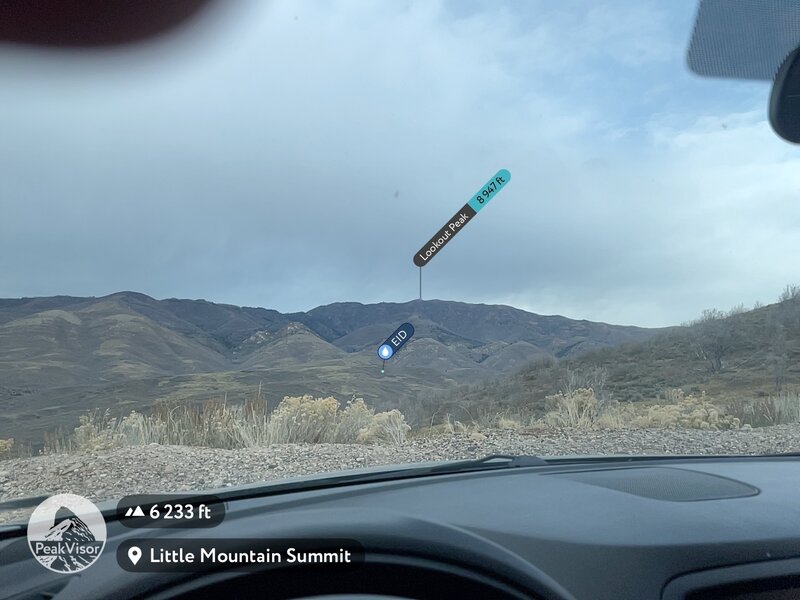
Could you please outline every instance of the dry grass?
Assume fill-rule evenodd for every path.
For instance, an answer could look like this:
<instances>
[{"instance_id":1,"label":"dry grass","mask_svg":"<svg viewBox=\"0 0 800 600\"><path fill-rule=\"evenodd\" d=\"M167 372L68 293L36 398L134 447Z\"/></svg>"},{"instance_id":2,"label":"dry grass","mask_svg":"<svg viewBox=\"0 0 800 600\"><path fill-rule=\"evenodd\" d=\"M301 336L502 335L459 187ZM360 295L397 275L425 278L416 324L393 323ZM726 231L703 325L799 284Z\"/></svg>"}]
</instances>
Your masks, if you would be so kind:
<instances>
[{"instance_id":1,"label":"dry grass","mask_svg":"<svg viewBox=\"0 0 800 600\"><path fill-rule=\"evenodd\" d=\"M557 427L590 428L596 424L600 415L600 405L592 389L579 388L573 391L563 392L546 397L546 401L550 409L544 416L542 420L544 424Z\"/></svg>"},{"instance_id":2,"label":"dry grass","mask_svg":"<svg viewBox=\"0 0 800 600\"><path fill-rule=\"evenodd\" d=\"M671 390L664 394L666 402L648 405L636 403L624 404L611 403L603 404L599 402L592 389L579 389L572 392L558 394L547 398L550 409L540 421L544 425L587 429L596 428L622 429L627 428L687 428L717 430L740 428L741 420L709 400L704 394L687 396L679 389Z\"/></svg>"},{"instance_id":3,"label":"dry grass","mask_svg":"<svg viewBox=\"0 0 800 600\"><path fill-rule=\"evenodd\" d=\"M8 458L11 457L12 451L14 447L14 438L9 438L7 439L0 439L0 459Z\"/></svg>"},{"instance_id":4,"label":"dry grass","mask_svg":"<svg viewBox=\"0 0 800 600\"><path fill-rule=\"evenodd\" d=\"M376 413L360 399L351 399L343 409L335 398L303 397L285 397L271 413L264 399L249 401L239 405L230 405L223 401L210 401L200 405L185 403L160 404L149 415L134 411L122 418L114 418L108 410L91 412L81 417L79 425L67 435L53 434L46 439L45 453L58 453L74 451L95 451L124 446L152 444L199 446L219 448L242 448L284 443L403 443L409 430L403 415L398 410Z\"/></svg>"},{"instance_id":5,"label":"dry grass","mask_svg":"<svg viewBox=\"0 0 800 600\"><path fill-rule=\"evenodd\" d=\"M445 436L464 433L473 434L477 433L483 428L492 428L493 426L483 421L481 423L474 421L466 423L454 418L451 414L446 414L440 423L434 424L413 430L410 434L413 437L432 437Z\"/></svg>"},{"instance_id":6,"label":"dry grass","mask_svg":"<svg viewBox=\"0 0 800 600\"><path fill-rule=\"evenodd\" d=\"M485 430L498 429L515 431L541 427L592 429L680 428L711 430L737 429L743 426L757 427L795 423L800 423L800 392L793 391L760 398L730 401L709 398L703 391L688 395L680 388L662 389L654 400L623 403L600 401L592 388L566 389L560 393L546 397L544 415L522 407L509 408L480 416L466 425L447 414L441 423L414 431L414 436L433 436L460 433L478 433Z\"/></svg>"},{"instance_id":7,"label":"dry grass","mask_svg":"<svg viewBox=\"0 0 800 600\"><path fill-rule=\"evenodd\" d=\"M45 453L104 450L124 446L152 444L199 446L221 448L243 448L285 443L317 443L402 444L410 434L415 437L461 434L481 436L481 431L496 429L516 431L538 426L587 429L684 428L714 430L735 429L744 425L753 427L800 422L800 392L786 392L773 396L722 403L711 401L704 393L685 395L681 389L663 390L655 402L629 403L600 402L592 388L581 388L547 396L545 414L519 409L501 411L464 424L447 414L440 423L411 432L403 414L398 409L377 413L362 400L354 398L343 406L334 398L285 397L272 412L262 398L234 405L218 400L198 405L185 402L160 403L148 414L134 412L117 419L107 410L90 412L80 417L80 423L72 432L51 434L45 440ZM9 458L19 451L12 439L0 440L0 459Z\"/></svg>"},{"instance_id":8,"label":"dry grass","mask_svg":"<svg viewBox=\"0 0 800 600\"><path fill-rule=\"evenodd\" d=\"M727 403L726 408L729 413L736 416L742 423L755 427L795 423L800 422L800 391L784 391L775 395L745 399L736 399Z\"/></svg>"},{"instance_id":9,"label":"dry grass","mask_svg":"<svg viewBox=\"0 0 800 600\"><path fill-rule=\"evenodd\" d=\"M599 400L592 388L577 388L546 397L544 414L518 408L484 415L467 426L447 415L440 424L415 431L414 435L432 436L459 433L469 433L495 429L517 431L541 428L612 429L661 428L684 428L712 430L737 429L746 423L735 412L710 399L703 393L687 396L680 388L670 388L661 391L654 401L631 403L619 403ZM772 414L784 415L779 419L764 424L775 424L786 421L788 415L800 416L800 396L784 396L770 404Z\"/></svg>"}]
</instances>

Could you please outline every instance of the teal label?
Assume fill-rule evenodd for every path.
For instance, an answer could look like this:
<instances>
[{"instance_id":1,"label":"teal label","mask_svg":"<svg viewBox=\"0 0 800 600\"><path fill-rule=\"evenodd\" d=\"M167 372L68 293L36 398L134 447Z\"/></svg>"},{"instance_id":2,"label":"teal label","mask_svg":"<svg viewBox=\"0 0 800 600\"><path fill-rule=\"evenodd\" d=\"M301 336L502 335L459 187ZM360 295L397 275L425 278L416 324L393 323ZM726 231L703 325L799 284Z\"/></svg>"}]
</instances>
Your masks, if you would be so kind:
<instances>
[{"instance_id":1,"label":"teal label","mask_svg":"<svg viewBox=\"0 0 800 600\"><path fill-rule=\"evenodd\" d=\"M505 169L501 169L496 175L485 184L468 202L469 205L476 213L482 209L511 178L510 172Z\"/></svg>"}]
</instances>

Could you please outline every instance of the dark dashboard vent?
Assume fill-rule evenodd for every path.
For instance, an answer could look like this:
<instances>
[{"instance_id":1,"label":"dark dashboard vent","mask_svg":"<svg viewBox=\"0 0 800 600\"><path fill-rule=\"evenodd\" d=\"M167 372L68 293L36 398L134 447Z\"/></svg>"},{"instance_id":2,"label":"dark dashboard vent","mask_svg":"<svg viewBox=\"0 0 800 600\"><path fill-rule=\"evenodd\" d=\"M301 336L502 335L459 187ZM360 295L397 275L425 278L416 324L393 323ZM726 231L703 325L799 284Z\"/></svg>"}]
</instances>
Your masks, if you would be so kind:
<instances>
[{"instance_id":1,"label":"dark dashboard vent","mask_svg":"<svg viewBox=\"0 0 800 600\"><path fill-rule=\"evenodd\" d=\"M725 499L753 496L759 493L759 489L742 482L715 475L690 470L667 467L637 467L631 468L597 470L554 474L554 476L652 499L677 502L684 502Z\"/></svg>"}]
</instances>

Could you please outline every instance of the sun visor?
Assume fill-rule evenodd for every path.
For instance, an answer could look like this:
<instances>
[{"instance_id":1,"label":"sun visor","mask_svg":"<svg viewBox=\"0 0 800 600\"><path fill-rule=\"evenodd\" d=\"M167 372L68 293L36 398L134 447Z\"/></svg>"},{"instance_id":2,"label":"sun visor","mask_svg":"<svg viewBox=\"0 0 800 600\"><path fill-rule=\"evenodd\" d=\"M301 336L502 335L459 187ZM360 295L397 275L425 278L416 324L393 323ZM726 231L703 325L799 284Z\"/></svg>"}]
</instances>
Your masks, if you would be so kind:
<instances>
[{"instance_id":1,"label":"sun visor","mask_svg":"<svg viewBox=\"0 0 800 600\"><path fill-rule=\"evenodd\" d=\"M744 79L773 80L785 58L800 45L800 0L700 0L695 26L688 51L688 66L695 73L702 76Z\"/></svg>"}]
</instances>

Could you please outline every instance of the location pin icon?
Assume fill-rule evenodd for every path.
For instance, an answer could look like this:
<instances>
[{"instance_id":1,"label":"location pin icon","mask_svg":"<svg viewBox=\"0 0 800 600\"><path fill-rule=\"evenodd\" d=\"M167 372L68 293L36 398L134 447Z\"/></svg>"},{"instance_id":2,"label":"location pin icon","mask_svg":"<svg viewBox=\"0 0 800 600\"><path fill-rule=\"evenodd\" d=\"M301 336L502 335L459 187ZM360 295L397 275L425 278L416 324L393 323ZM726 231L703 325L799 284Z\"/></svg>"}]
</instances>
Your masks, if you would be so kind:
<instances>
[{"instance_id":1,"label":"location pin icon","mask_svg":"<svg viewBox=\"0 0 800 600\"><path fill-rule=\"evenodd\" d=\"M140 548L133 546L128 551L128 556L130 560L133 564L135 566L138 562L142 556L142 552Z\"/></svg>"}]
</instances>

